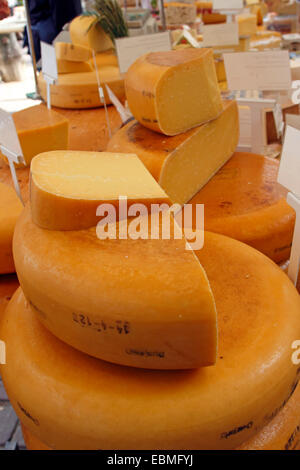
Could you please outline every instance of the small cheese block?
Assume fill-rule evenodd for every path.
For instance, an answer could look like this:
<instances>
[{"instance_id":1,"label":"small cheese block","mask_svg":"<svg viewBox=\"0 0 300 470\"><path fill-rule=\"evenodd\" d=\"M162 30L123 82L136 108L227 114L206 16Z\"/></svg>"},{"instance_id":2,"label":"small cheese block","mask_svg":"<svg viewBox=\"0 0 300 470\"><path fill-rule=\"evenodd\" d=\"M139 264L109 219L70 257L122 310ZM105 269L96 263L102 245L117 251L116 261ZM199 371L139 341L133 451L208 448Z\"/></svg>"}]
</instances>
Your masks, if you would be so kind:
<instances>
[{"instance_id":1,"label":"small cheese block","mask_svg":"<svg viewBox=\"0 0 300 470\"><path fill-rule=\"evenodd\" d=\"M236 16L236 20L238 24L239 31L239 35L242 36L251 36L256 33L257 29L257 18L255 14L240 14Z\"/></svg>"},{"instance_id":2,"label":"small cheese block","mask_svg":"<svg viewBox=\"0 0 300 470\"><path fill-rule=\"evenodd\" d=\"M11 274L3 275L3 273L0 277L0 320L1 322L2 315L5 309L13 294L19 286L18 280L16 275L15 274Z\"/></svg>"},{"instance_id":3,"label":"small cheese block","mask_svg":"<svg viewBox=\"0 0 300 470\"><path fill-rule=\"evenodd\" d=\"M70 33L71 41L74 45L79 45L84 46L93 50L97 53L105 51L113 48L114 47L113 43L108 35L102 29L99 24L93 26L92 24L95 20L95 16L84 16L80 15L71 21L69 28Z\"/></svg>"},{"instance_id":4,"label":"small cheese block","mask_svg":"<svg viewBox=\"0 0 300 470\"><path fill-rule=\"evenodd\" d=\"M49 110L46 105L41 104L17 112L13 114L14 121L23 153L26 165L30 165L32 158L36 155L42 152L54 150L64 150L68 148L69 123L67 119L53 110Z\"/></svg>"},{"instance_id":5,"label":"small cheese block","mask_svg":"<svg viewBox=\"0 0 300 470\"><path fill-rule=\"evenodd\" d=\"M93 68L89 62L81 62L69 61L62 59L57 59L57 64L58 74L73 73L80 73L89 72L93 70Z\"/></svg>"},{"instance_id":6,"label":"small cheese block","mask_svg":"<svg viewBox=\"0 0 300 470\"><path fill-rule=\"evenodd\" d=\"M35 157L31 163L30 196L33 222L43 228L50 230L79 230L97 225L99 218L96 214L99 204L112 204L117 210L119 206L119 197L126 196L129 204L139 203L143 204L148 208L153 204L170 203L169 199L136 155L129 154L71 151L66 152L56 151L41 154Z\"/></svg>"},{"instance_id":7,"label":"small cheese block","mask_svg":"<svg viewBox=\"0 0 300 470\"><path fill-rule=\"evenodd\" d=\"M107 51L96 54L95 58L96 62L97 68L100 69L104 66L114 66L118 67L118 60L115 52L114 49L112 49ZM90 58L89 62L93 69L95 68L94 58Z\"/></svg>"},{"instance_id":8,"label":"small cheese block","mask_svg":"<svg viewBox=\"0 0 300 470\"><path fill-rule=\"evenodd\" d=\"M166 135L174 135L182 133L198 125L216 118L221 114L223 107L218 85L212 50L207 48L197 49L190 49L150 53L139 58L130 67L125 78L126 95L129 107L133 115L143 126Z\"/></svg>"},{"instance_id":9,"label":"small cheese block","mask_svg":"<svg viewBox=\"0 0 300 470\"><path fill-rule=\"evenodd\" d=\"M22 423L40 440L53 449L187 449L235 449L248 440L270 422L294 389L299 377L299 366L293 364L291 344L300 337L300 298L295 288L280 268L254 249L227 237L206 232L204 248L197 253L210 281L217 305L220 336L218 359L215 366L189 371L154 371L113 365L81 353L57 339L44 328L38 318L43 318L43 311L35 315L20 289L14 296L6 310L1 327L0 336L7 344L7 364L0 369L9 398ZM49 269L60 279L59 296L66 302L71 301L70 289L72 282L68 276L71 264L66 264L67 271L58 268L66 246L71 253L72 248L67 240L59 250L38 244L41 254L29 259L32 264L43 256L43 268L31 279L32 289L40 289L41 281L48 299L44 307L55 307L57 296L49 279ZM74 266L85 268L87 262L76 243L83 240L82 234L77 234L77 242L73 237ZM161 277L162 289L165 280L160 274L163 251L155 253L151 269L153 279ZM82 271L73 289L77 298L89 279ZM28 220L28 238L37 246L36 229ZM91 302L102 289L102 276L97 288L84 298ZM90 328L84 321L86 313L83 309L81 326L77 324L78 330L86 331ZM122 257L122 267L136 256L130 251L124 251L129 258ZM108 250L103 247L102 251L95 247L94 252L114 256L114 250ZM184 273L177 271L177 287L185 280ZM96 260L91 260L91 269L99 270L105 263L98 264ZM123 305L118 291L114 289L114 302ZM147 271L147 262L143 256L145 249L138 259ZM154 296L149 285L143 297ZM100 331L96 334L100 341L106 332ZM160 323L156 336L162 336ZM130 304L135 305L134 292ZM137 295L139 290L133 275ZM44 231L46 236L56 233Z\"/></svg>"},{"instance_id":10,"label":"small cheese block","mask_svg":"<svg viewBox=\"0 0 300 470\"><path fill-rule=\"evenodd\" d=\"M217 339L217 325L214 298L205 273L193 251L187 250L184 238L175 238L173 219L169 220L171 228L169 238L150 239L147 228L148 239L131 237L130 221L122 236L120 225L113 224L117 232L106 239L99 238L96 229L64 232L41 229L32 222L30 207L27 207L15 231L14 242L14 256L19 280L35 315L53 334L77 349L95 357L114 363L149 369L190 369L214 364L216 359ZM149 230L155 226L147 219Z\"/></svg>"},{"instance_id":11,"label":"small cheese block","mask_svg":"<svg viewBox=\"0 0 300 470\"><path fill-rule=\"evenodd\" d=\"M22 211L23 207L14 189L6 184L0 183L0 274L13 273L15 272L12 250L12 242L15 225L18 218Z\"/></svg>"},{"instance_id":12,"label":"small cheese block","mask_svg":"<svg viewBox=\"0 0 300 470\"><path fill-rule=\"evenodd\" d=\"M217 119L177 136L169 137L148 130L135 121L129 123L118 131L112 138L108 145L108 151L134 153L139 157L173 202L184 204L203 187L225 162L231 157L237 146L239 134L239 123L237 106L235 101L226 101L224 105L224 111Z\"/></svg>"},{"instance_id":13,"label":"small cheese block","mask_svg":"<svg viewBox=\"0 0 300 470\"><path fill-rule=\"evenodd\" d=\"M253 154L243 153L235 153L231 159L224 166L211 180L189 203L194 204L205 204L205 229L214 232L229 236L252 246L266 255L277 263L287 260L290 255L295 219L295 211L286 203L286 190L276 182L279 165L277 160Z\"/></svg>"},{"instance_id":14,"label":"small cheese block","mask_svg":"<svg viewBox=\"0 0 300 470\"><path fill-rule=\"evenodd\" d=\"M165 10L166 21L168 25L191 24L195 22L196 18L196 14L197 12L195 4L180 2L169 2L164 4Z\"/></svg>"},{"instance_id":15,"label":"small cheese block","mask_svg":"<svg viewBox=\"0 0 300 470\"><path fill-rule=\"evenodd\" d=\"M56 42L55 45L56 59L77 62L85 62L89 60L92 56L92 49L88 47L82 45L63 42Z\"/></svg>"},{"instance_id":16,"label":"small cheese block","mask_svg":"<svg viewBox=\"0 0 300 470\"><path fill-rule=\"evenodd\" d=\"M50 85L51 99L52 105L59 108L78 109L101 107L105 106L100 100L96 73L94 72L61 74L58 78L58 84ZM112 66L105 66L98 70L100 79L103 88L105 99L107 104L111 103L104 84L108 85L120 101L125 99L124 79L120 75L118 67ZM41 95L45 101L47 98L47 90L46 83L42 74L39 74L38 81Z\"/></svg>"}]
</instances>

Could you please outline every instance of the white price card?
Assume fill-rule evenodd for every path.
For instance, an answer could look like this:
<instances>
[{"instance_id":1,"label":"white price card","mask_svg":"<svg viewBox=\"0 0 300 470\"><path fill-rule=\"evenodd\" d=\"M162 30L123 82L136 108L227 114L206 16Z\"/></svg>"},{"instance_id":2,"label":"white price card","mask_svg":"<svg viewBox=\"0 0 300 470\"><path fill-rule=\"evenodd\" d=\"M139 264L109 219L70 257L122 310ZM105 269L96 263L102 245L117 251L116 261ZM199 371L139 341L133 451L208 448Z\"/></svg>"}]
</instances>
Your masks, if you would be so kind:
<instances>
[{"instance_id":1,"label":"white price card","mask_svg":"<svg viewBox=\"0 0 300 470\"><path fill-rule=\"evenodd\" d=\"M117 39L115 41L120 71L121 74L126 73L128 69L137 58L147 53L152 52L158 52L171 50L172 47L170 33L168 32L163 32L147 35Z\"/></svg>"},{"instance_id":2,"label":"white price card","mask_svg":"<svg viewBox=\"0 0 300 470\"><path fill-rule=\"evenodd\" d=\"M278 176L278 182L290 191L298 198L300 199L300 131L288 125L287 124L281 159L279 171Z\"/></svg>"},{"instance_id":3,"label":"white price card","mask_svg":"<svg viewBox=\"0 0 300 470\"><path fill-rule=\"evenodd\" d=\"M250 151L252 147L252 129L251 114L251 110L249 107L245 106L239 106L239 118L240 134L238 147L242 150L246 150Z\"/></svg>"},{"instance_id":4,"label":"white price card","mask_svg":"<svg viewBox=\"0 0 300 470\"><path fill-rule=\"evenodd\" d=\"M244 5L244 4L243 0L213 0L213 10L238 10L243 9Z\"/></svg>"},{"instance_id":5,"label":"white price card","mask_svg":"<svg viewBox=\"0 0 300 470\"><path fill-rule=\"evenodd\" d=\"M286 90L290 90L292 84L290 64L288 51L268 51L264 52L249 52L224 54L224 59L229 90L239 90L243 89L252 90L271 90L275 91Z\"/></svg>"},{"instance_id":6,"label":"white price card","mask_svg":"<svg viewBox=\"0 0 300 470\"><path fill-rule=\"evenodd\" d=\"M16 163L20 163L20 158L23 163L23 154L19 140L14 121L12 115L4 110L0 109L0 143L1 147L4 147L7 151L11 153L11 159Z\"/></svg>"},{"instance_id":7,"label":"white price card","mask_svg":"<svg viewBox=\"0 0 300 470\"><path fill-rule=\"evenodd\" d=\"M44 75L46 75L54 80L57 80L58 76L57 65L55 49L53 46L48 44L44 42L41 42L42 67L43 76Z\"/></svg>"},{"instance_id":8,"label":"white price card","mask_svg":"<svg viewBox=\"0 0 300 470\"><path fill-rule=\"evenodd\" d=\"M236 45L239 43L239 39L238 24L236 23L222 23L224 24L210 25L203 25L203 47L211 47L229 45Z\"/></svg>"}]
</instances>

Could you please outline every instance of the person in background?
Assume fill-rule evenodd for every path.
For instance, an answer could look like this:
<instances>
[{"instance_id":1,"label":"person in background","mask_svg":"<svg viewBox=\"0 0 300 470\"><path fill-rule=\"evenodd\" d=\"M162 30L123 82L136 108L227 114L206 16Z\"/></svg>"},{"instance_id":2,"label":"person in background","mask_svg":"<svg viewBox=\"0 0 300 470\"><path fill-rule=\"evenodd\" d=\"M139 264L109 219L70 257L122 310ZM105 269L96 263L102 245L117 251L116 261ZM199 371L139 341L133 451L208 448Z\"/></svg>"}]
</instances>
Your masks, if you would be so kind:
<instances>
[{"instance_id":1,"label":"person in background","mask_svg":"<svg viewBox=\"0 0 300 470\"><path fill-rule=\"evenodd\" d=\"M10 9L8 5L7 0L0 0L0 20L1 20L9 16L10 14Z\"/></svg>"},{"instance_id":2,"label":"person in background","mask_svg":"<svg viewBox=\"0 0 300 470\"><path fill-rule=\"evenodd\" d=\"M74 18L82 13L81 0L28 0L31 21L36 58L37 62L41 57L40 42L41 41L51 44L55 38L63 28L63 26ZM28 46L27 32L25 32L24 46Z\"/></svg>"}]
</instances>

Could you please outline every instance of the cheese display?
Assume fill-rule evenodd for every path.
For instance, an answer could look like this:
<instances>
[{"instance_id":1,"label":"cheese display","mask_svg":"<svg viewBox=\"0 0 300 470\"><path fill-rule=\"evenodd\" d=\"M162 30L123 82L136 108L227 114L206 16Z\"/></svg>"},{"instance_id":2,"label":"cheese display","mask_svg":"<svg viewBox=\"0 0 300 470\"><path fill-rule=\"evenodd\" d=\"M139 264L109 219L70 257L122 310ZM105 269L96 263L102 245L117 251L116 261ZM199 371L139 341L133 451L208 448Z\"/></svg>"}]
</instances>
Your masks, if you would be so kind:
<instances>
[{"instance_id":1,"label":"cheese display","mask_svg":"<svg viewBox=\"0 0 300 470\"><path fill-rule=\"evenodd\" d=\"M206 275L192 251L186 249L185 239L175 237L176 229L170 219L171 230L170 239L136 239L129 237L126 229L117 225L117 236L101 240L95 227L89 230L68 232L43 230L32 222L29 206L22 215L16 228L14 238L14 257L19 280L32 309L43 324L53 333L67 343L88 354L111 362L145 368L168 369L187 369L214 364L216 357L216 314L214 300ZM182 278L178 280L179 271ZM153 274L159 272L159 277Z\"/></svg>"},{"instance_id":2,"label":"cheese display","mask_svg":"<svg viewBox=\"0 0 300 470\"><path fill-rule=\"evenodd\" d=\"M128 154L70 151L66 152L56 151L41 154L35 157L31 164L31 210L33 222L43 228L50 230L80 230L96 226L100 218L96 214L99 204L110 204L114 206L119 217L119 197L126 196L129 204L144 204L149 210L152 204L170 204L170 200L136 155Z\"/></svg>"},{"instance_id":3,"label":"cheese display","mask_svg":"<svg viewBox=\"0 0 300 470\"><path fill-rule=\"evenodd\" d=\"M54 150L63 150L68 148L68 140L69 124L68 120L55 111L47 109L47 105L41 104L36 106L35 106L13 113L13 117L26 164L29 165L34 156L42 152Z\"/></svg>"},{"instance_id":4,"label":"cheese display","mask_svg":"<svg viewBox=\"0 0 300 470\"><path fill-rule=\"evenodd\" d=\"M168 195L173 202L184 204L196 194L231 156L236 148L239 136L239 123L237 105L235 101L225 101L224 106L224 111L217 119L177 136L169 137L150 131L135 121L130 122L122 128L113 136L108 145L107 150L111 152L124 152L136 154Z\"/></svg>"},{"instance_id":5,"label":"cheese display","mask_svg":"<svg viewBox=\"0 0 300 470\"><path fill-rule=\"evenodd\" d=\"M15 225L18 218L22 211L23 207L13 188L12 188L6 184L0 183L0 274L12 273L15 272L12 250L12 242Z\"/></svg>"},{"instance_id":6,"label":"cheese display","mask_svg":"<svg viewBox=\"0 0 300 470\"><path fill-rule=\"evenodd\" d=\"M77 62L85 62L89 60L92 56L92 49L88 47L81 45L63 42L55 42L55 48L56 58L62 60Z\"/></svg>"},{"instance_id":7,"label":"cheese display","mask_svg":"<svg viewBox=\"0 0 300 470\"><path fill-rule=\"evenodd\" d=\"M256 33L257 29L257 18L255 14L240 14L236 16L236 18L239 29L239 35L242 36L250 36Z\"/></svg>"},{"instance_id":8,"label":"cheese display","mask_svg":"<svg viewBox=\"0 0 300 470\"><path fill-rule=\"evenodd\" d=\"M112 42L110 38L103 30L99 25L93 25L95 18L92 16L79 16L71 21L69 28L70 33L71 41L74 45L79 45L84 46L93 50L97 53L111 49L114 47Z\"/></svg>"},{"instance_id":9,"label":"cheese display","mask_svg":"<svg viewBox=\"0 0 300 470\"><path fill-rule=\"evenodd\" d=\"M129 107L133 115L143 126L166 135L174 135L182 133L198 125L216 118L221 114L223 108L218 85L212 50L204 48L200 49L190 49L151 53L142 56L133 63L126 74L125 81L126 95Z\"/></svg>"},{"instance_id":10,"label":"cheese display","mask_svg":"<svg viewBox=\"0 0 300 470\"><path fill-rule=\"evenodd\" d=\"M35 311L19 289L5 311L1 325L0 336L7 344L7 364L1 367L3 381L12 404L23 424L40 440L53 449L235 449L269 423L291 394L299 377L299 367L291 362L291 343L300 336L300 298L295 288L281 269L257 251L232 239L206 232L204 248L198 255L210 281L215 296L220 331L218 359L215 366L189 371L164 371L127 368L98 360L69 347L47 331L40 322L45 322L45 310ZM28 231L29 237L23 232L25 243L39 248L34 260L44 258L44 267L35 278L32 273L28 277L33 288L47 293L48 306L56 307L50 300L54 276L44 284L49 253L51 257L52 268L60 264L65 246L60 232L43 231L45 236L60 236L59 253L37 237L27 209L20 222ZM74 238L73 251L69 244L67 250L76 252L83 261L82 267L89 265L89 274L77 280L77 298L91 277L91 271L95 265L98 276L105 263L96 263L94 257L89 261L80 252L84 235L79 232L70 232ZM70 288L76 289L74 281L63 279L68 273L60 268L57 283L65 301L71 299ZM161 270L161 258L149 246L147 241L142 241L139 246L154 254L156 277L163 291L164 277ZM128 259L122 258L122 268L126 269L127 261L134 258L134 248L126 251ZM86 332L89 328L84 313L77 326ZM139 254L139 263L146 271L148 266L143 250ZM143 285L143 305L151 288L146 281ZM179 287L186 280L185 271L181 272ZM92 301L100 289L93 289L93 295L86 298ZM136 276L133 282L135 292L139 293ZM161 317L158 336L163 336ZM94 249L95 256L107 250ZM114 256L114 249L108 251L110 259ZM121 299L115 295L115 305ZM58 299L58 292L55 286L55 298ZM89 247L93 244L89 233ZM182 268L186 265L182 254ZM77 302L76 309L82 308Z\"/></svg>"},{"instance_id":11,"label":"cheese display","mask_svg":"<svg viewBox=\"0 0 300 470\"><path fill-rule=\"evenodd\" d=\"M191 3L177 2L169 2L164 4L165 10L166 22L170 25L189 24L194 23L196 19L196 14L197 12L195 4Z\"/></svg>"},{"instance_id":12,"label":"cheese display","mask_svg":"<svg viewBox=\"0 0 300 470\"><path fill-rule=\"evenodd\" d=\"M96 73L94 72L61 74L58 79L58 83L50 86L51 98L52 105L61 108L70 108L74 109L100 107L105 106L100 100ZM119 68L114 66L106 66L99 69L99 76L103 88L105 99L107 104L111 103L104 84L108 85L119 100L123 100L125 96L124 81L119 72ZM45 79L39 73L38 80L41 96L46 100L47 93Z\"/></svg>"},{"instance_id":13,"label":"cheese display","mask_svg":"<svg viewBox=\"0 0 300 470\"><path fill-rule=\"evenodd\" d=\"M253 154L241 153L236 153L227 163L189 203L194 204L205 204L205 229L214 232L226 235L248 244L260 251L278 263L287 260L290 254L295 220L295 212L286 202L286 190L276 182L279 165L277 160Z\"/></svg>"},{"instance_id":14,"label":"cheese display","mask_svg":"<svg viewBox=\"0 0 300 470\"><path fill-rule=\"evenodd\" d=\"M78 62L65 60L61 59L57 59L57 66L58 74L73 73L81 73L93 71L93 69L92 65L88 62Z\"/></svg>"}]
</instances>

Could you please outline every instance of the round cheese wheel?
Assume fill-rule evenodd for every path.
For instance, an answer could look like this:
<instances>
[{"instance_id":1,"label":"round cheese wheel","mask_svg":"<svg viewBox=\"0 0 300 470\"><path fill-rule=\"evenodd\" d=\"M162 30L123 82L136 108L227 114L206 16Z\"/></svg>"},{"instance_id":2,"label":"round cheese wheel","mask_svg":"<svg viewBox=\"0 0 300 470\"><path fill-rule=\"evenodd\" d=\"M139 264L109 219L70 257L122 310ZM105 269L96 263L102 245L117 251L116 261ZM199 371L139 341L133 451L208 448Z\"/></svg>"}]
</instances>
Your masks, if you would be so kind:
<instances>
[{"instance_id":1,"label":"round cheese wheel","mask_svg":"<svg viewBox=\"0 0 300 470\"><path fill-rule=\"evenodd\" d=\"M221 169L189 203L194 204L205 204L205 230L226 235L243 242L257 249L278 263L287 260L290 254L295 220L295 211L286 203L286 190L276 182L279 165L278 161L259 155L243 153L235 153L231 159Z\"/></svg>"},{"instance_id":2,"label":"round cheese wheel","mask_svg":"<svg viewBox=\"0 0 300 470\"><path fill-rule=\"evenodd\" d=\"M7 364L1 368L4 383L14 409L25 426L39 439L52 449L234 449L253 436L272 420L294 390L299 378L299 366L293 364L291 344L300 337L300 298L296 290L282 270L259 252L230 238L206 232L204 248L198 254L205 269L215 296L219 319L219 351L216 366L184 371L161 371L138 369L114 365L88 356L66 345L45 329L19 289L14 296L5 312L1 326L0 335L7 345ZM65 281L66 298L68 285Z\"/></svg>"},{"instance_id":3,"label":"round cheese wheel","mask_svg":"<svg viewBox=\"0 0 300 470\"><path fill-rule=\"evenodd\" d=\"M12 251L12 242L15 225L18 218L23 208L22 204L13 188L6 184L0 182L0 274L13 273L15 269Z\"/></svg>"}]
</instances>

